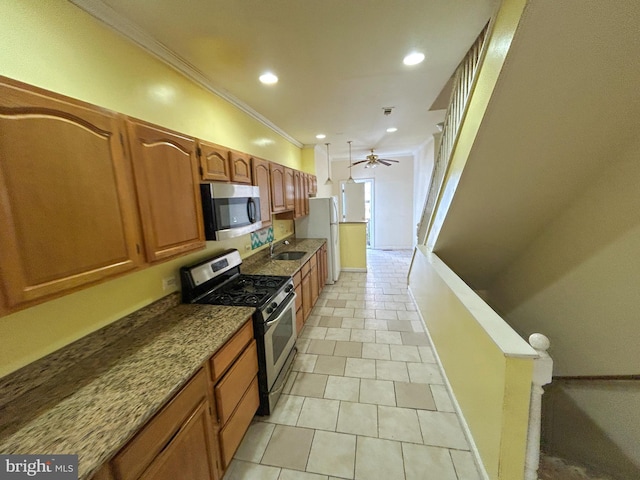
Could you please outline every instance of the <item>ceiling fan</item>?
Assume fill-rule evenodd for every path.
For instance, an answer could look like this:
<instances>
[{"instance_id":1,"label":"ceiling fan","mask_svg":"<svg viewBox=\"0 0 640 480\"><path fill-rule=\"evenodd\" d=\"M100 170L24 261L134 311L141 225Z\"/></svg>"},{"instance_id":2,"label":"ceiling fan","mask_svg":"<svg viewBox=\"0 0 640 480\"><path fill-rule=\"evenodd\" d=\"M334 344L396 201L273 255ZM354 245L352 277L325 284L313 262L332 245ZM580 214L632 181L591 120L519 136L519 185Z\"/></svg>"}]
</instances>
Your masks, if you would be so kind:
<instances>
[{"instance_id":1,"label":"ceiling fan","mask_svg":"<svg viewBox=\"0 0 640 480\"><path fill-rule=\"evenodd\" d=\"M365 163L365 168L374 168L378 166L378 164L382 164L386 166L392 165L388 162L400 163L398 160L386 159L379 158L379 156L374 153L374 149L370 149L371 153L367 155L365 160L358 161L353 163L353 165L362 164L360 163Z\"/></svg>"}]
</instances>

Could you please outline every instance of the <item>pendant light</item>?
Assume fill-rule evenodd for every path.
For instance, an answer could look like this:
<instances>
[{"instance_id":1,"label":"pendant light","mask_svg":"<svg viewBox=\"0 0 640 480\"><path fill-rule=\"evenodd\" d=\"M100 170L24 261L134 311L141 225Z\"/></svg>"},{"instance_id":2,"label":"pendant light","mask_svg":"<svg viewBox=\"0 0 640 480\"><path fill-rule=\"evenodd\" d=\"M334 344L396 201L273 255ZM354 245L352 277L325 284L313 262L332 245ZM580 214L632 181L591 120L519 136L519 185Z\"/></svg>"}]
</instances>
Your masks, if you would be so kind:
<instances>
[{"instance_id":1,"label":"pendant light","mask_svg":"<svg viewBox=\"0 0 640 480\"><path fill-rule=\"evenodd\" d=\"M327 152L327 180L325 181L325 185L332 185L333 183L330 176L330 167L329 148L330 143L325 143Z\"/></svg>"},{"instance_id":2,"label":"pendant light","mask_svg":"<svg viewBox=\"0 0 640 480\"><path fill-rule=\"evenodd\" d=\"M351 173L352 169L352 165L351 148L352 141L348 141L347 143L349 144L349 169L350 175L348 181L347 179L347 183L355 183L355 181L353 178Z\"/></svg>"}]
</instances>

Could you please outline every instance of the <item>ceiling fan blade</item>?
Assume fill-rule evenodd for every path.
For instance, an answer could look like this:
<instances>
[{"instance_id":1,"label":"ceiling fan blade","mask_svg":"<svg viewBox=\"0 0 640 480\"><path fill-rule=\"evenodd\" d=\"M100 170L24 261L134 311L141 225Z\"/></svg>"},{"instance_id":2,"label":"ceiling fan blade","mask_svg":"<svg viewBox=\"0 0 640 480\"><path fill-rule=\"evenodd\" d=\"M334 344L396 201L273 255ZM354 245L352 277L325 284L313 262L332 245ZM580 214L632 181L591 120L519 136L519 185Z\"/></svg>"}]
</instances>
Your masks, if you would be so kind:
<instances>
[{"instance_id":1,"label":"ceiling fan blade","mask_svg":"<svg viewBox=\"0 0 640 480\"><path fill-rule=\"evenodd\" d=\"M388 159L380 159L379 157L378 161L382 161L398 163L400 162L398 160Z\"/></svg>"},{"instance_id":2,"label":"ceiling fan blade","mask_svg":"<svg viewBox=\"0 0 640 480\"><path fill-rule=\"evenodd\" d=\"M382 159L378 159L378 161L377 162L387 166L388 166L392 165L386 161Z\"/></svg>"},{"instance_id":3,"label":"ceiling fan blade","mask_svg":"<svg viewBox=\"0 0 640 480\"><path fill-rule=\"evenodd\" d=\"M363 160L355 162L354 163L353 161L352 166L355 165L367 162L369 162L369 160Z\"/></svg>"}]
</instances>

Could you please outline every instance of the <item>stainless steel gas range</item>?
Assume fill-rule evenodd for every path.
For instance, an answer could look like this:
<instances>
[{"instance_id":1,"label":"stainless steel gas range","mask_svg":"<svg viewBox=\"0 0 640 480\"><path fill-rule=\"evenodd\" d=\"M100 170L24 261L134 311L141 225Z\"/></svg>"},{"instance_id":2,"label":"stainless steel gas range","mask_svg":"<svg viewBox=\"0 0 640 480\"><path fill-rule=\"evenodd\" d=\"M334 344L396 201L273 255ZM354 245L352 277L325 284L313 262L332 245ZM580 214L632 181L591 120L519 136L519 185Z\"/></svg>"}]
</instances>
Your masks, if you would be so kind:
<instances>
[{"instance_id":1,"label":"stainless steel gas range","mask_svg":"<svg viewBox=\"0 0 640 480\"><path fill-rule=\"evenodd\" d=\"M296 353L295 343L296 339L295 292L291 277L241 274L239 269L242 262L239 252L233 249L211 258L180 269L183 303L192 303L240 306L254 306L256 310L253 316L254 335L256 339L259 365L258 377L260 397L259 415L270 415L284 386Z\"/></svg>"}]
</instances>

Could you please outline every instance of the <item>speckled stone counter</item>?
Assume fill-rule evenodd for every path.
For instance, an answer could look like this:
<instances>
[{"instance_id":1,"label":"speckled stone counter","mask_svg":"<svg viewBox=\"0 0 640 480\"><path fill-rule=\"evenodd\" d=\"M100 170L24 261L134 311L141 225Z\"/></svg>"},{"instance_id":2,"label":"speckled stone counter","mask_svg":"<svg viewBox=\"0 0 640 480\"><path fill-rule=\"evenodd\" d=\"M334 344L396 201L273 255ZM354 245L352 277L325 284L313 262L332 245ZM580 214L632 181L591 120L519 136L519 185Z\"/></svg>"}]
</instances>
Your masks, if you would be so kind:
<instances>
[{"instance_id":1,"label":"speckled stone counter","mask_svg":"<svg viewBox=\"0 0 640 480\"><path fill-rule=\"evenodd\" d=\"M278 275L287 276L291 276L295 274L327 240L325 239L289 239L290 245L277 244L275 249L274 254L290 251L302 251L307 253L302 258L295 260L273 260L269 258L269 253L268 249L262 251L257 254L245 259L241 267L241 272L247 274Z\"/></svg>"},{"instance_id":2,"label":"speckled stone counter","mask_svg":"<svg viewBox=\"0 0 640 480\"><path fill-rule=\"evenodd\" d=\"M175 294L162 302L158 302L76 342L0 380L0 453L33 454L69 453L79 455L79 477L86 480L106 461L110 459L186 382L208 358L232 336L253 312L253 308L178 304L180 298Z\"/></svg>"}]
</instances>

